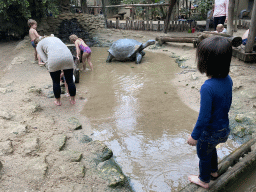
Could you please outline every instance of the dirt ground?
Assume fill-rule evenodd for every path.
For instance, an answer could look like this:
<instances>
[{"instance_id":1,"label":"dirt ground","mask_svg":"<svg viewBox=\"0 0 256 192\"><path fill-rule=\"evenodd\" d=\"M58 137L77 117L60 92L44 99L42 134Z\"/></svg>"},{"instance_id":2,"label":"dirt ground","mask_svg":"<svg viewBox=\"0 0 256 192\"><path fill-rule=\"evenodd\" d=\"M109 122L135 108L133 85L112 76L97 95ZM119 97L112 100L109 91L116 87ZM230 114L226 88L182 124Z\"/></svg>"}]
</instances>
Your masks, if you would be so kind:
<instances>
[{"instance_id":1,"label":"dirt ground","mask_svg":"<svg viewBox=\"0 0 256 192\"><path fill-rule=\"evenodd\" d=\"M27 37L22 42L0 43L1 66L0 101L1 106L0 117L1 132L0 139L0 160L3 164L0 191L7 191L82 191L86 188L90 191L105 191L110 190L108 186L115 181L94 174L95 164L91 160L90 154L95 154L97 150L103 154L107 147L102 144L90 144L91 142L81 144L80 140L85 140L93 133L86 121L80 114L86 101L85 94L77 91L77 102L75 106L70 105L67 97L62 98L62 106L58 107L53 104L53 98L48 98L52 83L48 73L44 67L40 67L34 62L33 49ZM148 47L145 51L163 53L170 57L170 62L183 61L180 71L173 80L182 101L195 111L199 111L200 93L200 87L207 78L196 70L195 51L192 44L167 43L162 46L155 45ZM234 81L233 94L233 104L230 113L230 118L235 127L245 128L244 135L250 135L254 133L256 103L256 90L254 92L256 68L255 64L247 64L233 57L230 75ZM97 35L102 42L112 42L121 38L132 38L144 42L157 36L164 36L163 32L124 31L113 29L103 29ZM82 126L87 128L76 130L74 123L66 122L71 117L76 118ZM168 36L196 36L197 34L175 32L166 34ZM70 164L71 159L76 157L83 151L88 151L81 154L85 157ZM129 188L111 189L113 191L129 191ZM245 30L240 30L233 36L242 36ZM99 171L103 166L96 167ZM118 178L122 180L122 174ZM72 155L67 154L70 150Z\"/></svg>"}]
</instances>

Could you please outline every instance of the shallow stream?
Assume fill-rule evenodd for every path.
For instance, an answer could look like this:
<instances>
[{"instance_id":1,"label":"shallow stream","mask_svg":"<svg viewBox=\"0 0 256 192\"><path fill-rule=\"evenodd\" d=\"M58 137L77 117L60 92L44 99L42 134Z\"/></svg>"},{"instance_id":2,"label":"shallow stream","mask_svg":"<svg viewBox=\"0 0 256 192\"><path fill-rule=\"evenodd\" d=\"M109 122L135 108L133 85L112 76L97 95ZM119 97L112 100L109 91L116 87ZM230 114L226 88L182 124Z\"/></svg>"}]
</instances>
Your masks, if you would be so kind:
<instances>
[{"instance_id":1,"label":"shallow stream","mask_svg":"<svg viewBox=\"0 0 256 192\"><path fill-rule=\"evenodd\" d=\"M87 92L86 97L87 101L81 113L88 118L93 132L92 138L103 141L113 151L115 159L122 168L124 174L128 177L133 188L137 192L158 192L177 191L188 184L187 176L191 174L198 174L198 160L195 147L189 146L186 141L192 130L197 119L198 113L182 103L177 93L176 89L171 82L175 75L182 70L177 65L173 59L163 54L147 52L142 60L142 64L136 65L135 62L120 62L114 61L110 63L105 63L108 53L106 48L92 48L92 59L94 70L90 71L82 72L78 87L78 91ZM239 145L229 139L228 142L218 147L218 154L221 159Z\"/></svg>"}]
</instances>

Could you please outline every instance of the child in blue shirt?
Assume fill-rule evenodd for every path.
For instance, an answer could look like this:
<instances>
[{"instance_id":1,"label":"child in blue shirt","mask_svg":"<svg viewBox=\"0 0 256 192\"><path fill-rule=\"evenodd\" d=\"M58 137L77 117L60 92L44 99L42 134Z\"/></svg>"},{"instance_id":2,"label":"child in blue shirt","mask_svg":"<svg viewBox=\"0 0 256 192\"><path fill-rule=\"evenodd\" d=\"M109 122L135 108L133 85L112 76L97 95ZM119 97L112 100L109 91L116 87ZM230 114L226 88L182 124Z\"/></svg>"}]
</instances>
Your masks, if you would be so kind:
<instances>
[{"instance_id":1,"label":"child in blue shirt","mask_svg":"<svg viewBox=\"0 0 256 192\"><path fill-rule=\"evenodd\" d=\"M232 101L232 80L229 75L232 52L232 45L227 39L227 38L215 36L215 37L206 38L198 45L197 52L197 67L200 72L205 74L209 79L205 81L200 90L201 99L200 104L200 110L197 122L187 142L189 145L196 146L199 159L199 176L193 175L189 176L189 181L205 188L209 188L209 184L211 176L216 178L218 175L218 160L216 146L220 143L226 142L230 131L228 114Z\"/></svg>"}]
</instances>

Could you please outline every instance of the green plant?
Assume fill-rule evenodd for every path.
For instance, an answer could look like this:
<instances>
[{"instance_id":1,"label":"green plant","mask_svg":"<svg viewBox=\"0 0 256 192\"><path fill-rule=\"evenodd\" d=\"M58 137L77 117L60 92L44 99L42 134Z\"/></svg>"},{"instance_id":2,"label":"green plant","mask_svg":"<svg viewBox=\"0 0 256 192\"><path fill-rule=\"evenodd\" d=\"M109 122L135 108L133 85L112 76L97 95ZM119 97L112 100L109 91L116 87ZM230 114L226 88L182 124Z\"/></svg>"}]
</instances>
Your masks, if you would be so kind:
<instances>
[{"instance_id":1,"label":"green plant","mask_svg":"<svg viewBox=\"0 0 256 192\"><path fill-rule=\"evenodd\" d=\"M203 19L206 19L207 17L207 13L211 8L212 10L212 6L213 2L208 0L200 0L198 3L198 11Z\"/></svg>"}]
</instances>

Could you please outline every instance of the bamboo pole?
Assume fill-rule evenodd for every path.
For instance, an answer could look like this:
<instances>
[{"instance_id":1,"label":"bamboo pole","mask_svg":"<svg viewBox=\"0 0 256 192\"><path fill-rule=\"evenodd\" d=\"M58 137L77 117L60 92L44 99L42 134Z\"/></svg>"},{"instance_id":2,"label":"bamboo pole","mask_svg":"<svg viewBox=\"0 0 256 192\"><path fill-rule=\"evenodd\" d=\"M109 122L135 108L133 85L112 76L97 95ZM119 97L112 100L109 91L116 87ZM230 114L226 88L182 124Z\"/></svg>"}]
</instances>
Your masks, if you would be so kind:
<instances>
[{"instance_id":1,"label":"bamboo pole","mask_svg":"<svg viewBox=\"0 0 256 192\"><path fill-rule=\"evenodd\" d=\"M254 41L255 43L256 29L256 1L254 1L254 3L252 11L251 21L249 30L250 30L247 43L245 47L245 53L251 53L253 51Z\"/></svg>"}]
</instances>

